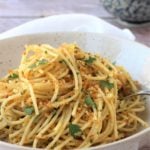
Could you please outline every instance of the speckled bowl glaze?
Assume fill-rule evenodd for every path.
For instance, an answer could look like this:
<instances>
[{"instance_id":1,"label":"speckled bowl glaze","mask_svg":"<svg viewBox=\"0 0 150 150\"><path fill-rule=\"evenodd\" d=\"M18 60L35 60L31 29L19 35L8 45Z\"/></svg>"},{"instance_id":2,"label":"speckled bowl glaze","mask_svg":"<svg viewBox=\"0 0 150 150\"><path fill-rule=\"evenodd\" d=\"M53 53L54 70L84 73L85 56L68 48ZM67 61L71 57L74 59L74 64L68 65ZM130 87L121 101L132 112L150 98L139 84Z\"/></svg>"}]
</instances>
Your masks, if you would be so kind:
<instances>
[{"instance_id":1,"label":"speckled bowl glaze","mask_svg":"<svg viewBox=\"0 0 150 150\"><path fill-rule=\"evenodd\" d=\"M26 35L0 40L0 76L5 75L10 68L16 68L19 64L21 57L21 55L24 49L24 45L29 44L39 44L46 43L56 47L65 42L70 43L75 42L83 49L89 52L100 54L105 57L112 61L116 60L117 64L124 66L127 69L134 79L139 81L141 83L140 75L144 67L145 60L149 60L150 56L150 49L145 46L135 42L109 36L105 34L93 33L70 32L66 32L60 33L46 33L40 34ZM142 147L150 147L150 128L140 128L137 132L131 136L121 140L111 143L97 146L89 148L86 148L86 150L138 150ZM0 141L0 150L36 150L34 149L25 147L11 144L4 142ZM141 117L150 124L150 99L146 99L146 111L141 114ZM144 75L143 79L147 80L147 75Z\"/></svg>"},{"instance_id":2,"label":"speckled bowl glaze","mask_svg":"<svg viewBox=\"0 0 150 150\"><path fill-rule=\"evenodd\" d=\"M102 0L103 4L107 11L108 11L113 14L117 17L124 21L132 23L139 23L150 22L150 0Z\"/></svg>"}]
</instances>

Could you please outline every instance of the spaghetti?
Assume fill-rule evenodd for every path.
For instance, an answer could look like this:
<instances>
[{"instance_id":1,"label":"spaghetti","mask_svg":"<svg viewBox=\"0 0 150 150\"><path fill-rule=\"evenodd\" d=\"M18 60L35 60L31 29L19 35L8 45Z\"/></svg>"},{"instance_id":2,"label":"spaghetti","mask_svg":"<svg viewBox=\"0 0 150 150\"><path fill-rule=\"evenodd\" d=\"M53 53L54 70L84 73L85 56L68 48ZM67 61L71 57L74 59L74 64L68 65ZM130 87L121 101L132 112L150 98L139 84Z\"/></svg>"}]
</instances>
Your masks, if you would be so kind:
<instances>
[{"instance_id":1,"label":"spaghetti","mask_svg":"<svg viewBox=\"0 0 150 150\"><path fill-rule=\"evenodd\" d=\"M62 149L69 149L84 148L101 144L104 144L118 140L128 136L136 130L140 124L146 127L149 126L137 114L145 110L144 101L138 96L127 99L123 99L123 97L138 90L137 84L123 68L112 63L103 57L82 51L76 44L63 44L58 48L54 48L49 45L43 44L41 45L29 45L25 47L26 49L23 54L19 68L8 72L10 73L0 80L0 139L7 142L20 145L29 146L35 148L53 149L57 150Z\"/></svg>"}]
</instances>

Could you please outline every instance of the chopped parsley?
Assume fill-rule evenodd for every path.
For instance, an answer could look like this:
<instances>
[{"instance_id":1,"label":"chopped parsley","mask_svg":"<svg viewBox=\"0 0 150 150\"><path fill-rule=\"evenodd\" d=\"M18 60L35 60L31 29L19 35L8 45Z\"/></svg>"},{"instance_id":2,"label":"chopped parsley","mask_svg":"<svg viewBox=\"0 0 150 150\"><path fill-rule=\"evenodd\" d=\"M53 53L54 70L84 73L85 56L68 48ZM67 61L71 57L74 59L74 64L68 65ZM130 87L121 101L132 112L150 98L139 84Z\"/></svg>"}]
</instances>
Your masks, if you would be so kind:
<instances>
[{"instance_id":1,"label":"chopped parsley","mask_svg":"<svg viewBox=\"0 0 150 150\"><path fill-rule=\"evenodd\" d=\"M21 95L23 95L26 91L27 90L23 90L22 92L21 90Z\"/></svg>"},{"instance_id":2,"label":"chopped parsley","mask_svg":"<svg viewBox=\"0 0 150 150\"><path fill-rule=\"evenodd\" d=\"M58 62L60 63L66 63L65 60L64 61L63 59Z\"/></svg>"},{"instance_id":3,"label":"chopped parsley","mask_svg":"<svg viewBox=\"0 0 150 150\"><path fill-rule=\"evenodd\" d=\"M86 105L93 108L97 108L96 104L93 100L89 94L87 97L86 95L85 101L84 101Z\"/></svg>"},{"instance_id":4,"label":"chopped parsley","mask_svg":"<svg viewBox=\"0 0 150 150\"><path fill-rule=\"evenodd\" d=\"M112 67L111 66L107 66L108 69L111 70L112 70Z\"/></svg>"},{"instance_id":5,"label":"chopped parsley","mask_svg":"<svg viewBox=\"0 0 150 150\"><path fill-rule=\"evenodd\" d=\"M55 116L57 112L57 109L55 109L52 111L52 115Z\"/></svg>"},{"instance_id":6,"label":"chopped parsley","mask_svg":"<svg viewBox=\"0 0 150 150\"><path fill-rule=\"evenodd\" d=\"M34 64L32 64L28 67L31 69L35 68L37 66L35 62Z\"/></svg>"},{"instance_id":7,"label":"chopped parsley","mask_svg":"<svg viewBox=\"0 0 150 150\"><path fill-rule=\"evenodd\" d=\"M81 136L82 132L80 128L77 124L74 124L70 123L69 126L69 133L75 138Z\"/></svg>"},{"instance_id":8,"label":"chopped parsley","mask_svg":"<svg viewBox=\"0 0 150 150\"><path fill-rule=\"evenodd\" d=\"M40 65L43 65L48 63L49 62L45 59L41 59L43 60L38 60L34 63L29 66L30 69L32 69Z\"/></svg>"},{"instance_id":9,"label":"chopped parsley","mask_svg":"<svg viewBox=\"0 0 150 150\"><path fill-rule=\"evenodd\" d=\"M89 56L89 58L84 60L86 62L84 63L91 64L97 59L95 57Z\"/></svg>"},{"instance_id":10,"label":"chopped parsley","mask_svg":"<svg viewBox=\"0 0 150 150\"><path fill-rule=\"evenodd\" d=\"M116 61L115 61L111 63L114 65L116 65Z\"/></svg>"},{"instance_id":11,"label":"chopped parsley","mask_svg":"<svg viewBox=\"0 0 150 150\"><path fill-rule=\"evenodd\" d=\"M19 75L15 73L14 73L8 76L9 81L10 80L13 80L19 78Z\"/></svg>"},{"instance_id":12,"label":"chopped parsley","mask_svg":"<svg viewBox=\"0 0 150 150\"><path fill-rule=\"evenodd\" d=\"M99 83L102 88L108 88L110 91L114 86L114 84L109 82L108 80L101 80Z\"/></svg>"},{"instance_id":13,"label":"chopped parsley","mask_svg":"<svg viewBox=\"0 0 150 150\"><path fill-rule=\"evenodd\" d=\"M43 65L48 63L49 62L45 59L40 60L38 61L38 65Z\"/></svg>"},{"instance_id":14,"label":"chopped parsley","mask_svg":"<svg viewBox=\"0 0 150 150\"><path fill-rule=\"evenodd\" d=\"M24 110L25 114L28 115L32 115L33 111L34 113L34 109L31 105L31 107L29 106L27 107L25 107Z\"/></svg>"}]
</instances>

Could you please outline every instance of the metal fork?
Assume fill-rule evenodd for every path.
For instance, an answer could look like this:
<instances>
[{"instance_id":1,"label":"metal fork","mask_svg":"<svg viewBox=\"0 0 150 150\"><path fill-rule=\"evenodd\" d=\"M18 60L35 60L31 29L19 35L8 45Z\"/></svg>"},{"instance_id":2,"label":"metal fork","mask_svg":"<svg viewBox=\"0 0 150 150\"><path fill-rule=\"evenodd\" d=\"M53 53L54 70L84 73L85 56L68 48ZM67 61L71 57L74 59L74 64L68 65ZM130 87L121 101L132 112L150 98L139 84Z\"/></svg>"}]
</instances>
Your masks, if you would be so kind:
<instances>
[{"instance_id":1,"label":"metal fork","mask_svg":"<svg viewBox=\"0 0 150 150\"><path fill-rule=\"evenodd\" d=\"M135 92L132 94L128 95L124 97L125 99L131 97L141 95L149 95L150 97L150 90L141 90L136 92Z\"/></svg>"}]
</instances>

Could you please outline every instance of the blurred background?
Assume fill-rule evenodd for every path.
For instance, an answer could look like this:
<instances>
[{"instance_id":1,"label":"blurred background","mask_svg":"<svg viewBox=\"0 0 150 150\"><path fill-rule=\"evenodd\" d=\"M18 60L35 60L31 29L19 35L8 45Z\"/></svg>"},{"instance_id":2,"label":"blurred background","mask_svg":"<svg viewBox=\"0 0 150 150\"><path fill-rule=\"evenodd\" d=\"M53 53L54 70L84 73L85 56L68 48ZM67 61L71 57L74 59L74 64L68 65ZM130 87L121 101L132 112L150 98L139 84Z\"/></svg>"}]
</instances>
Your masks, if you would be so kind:
<instances>
[{"instance_id":1,"label":"blurred background","mask_svg":"<svg viewBox=\"0 0 150 150\"><path fill-rule=\"evenodd\" d=\"M12 28L23 23L30 21L34 19L52 15L66 13L84 13L94 15L103 19L108 22L121 28L129 28L135 35L138 41L149 46L150 46L150 22L149 24L150 18L150 0L0 0L0 33Z\"/></svg>"}]
</instances>

